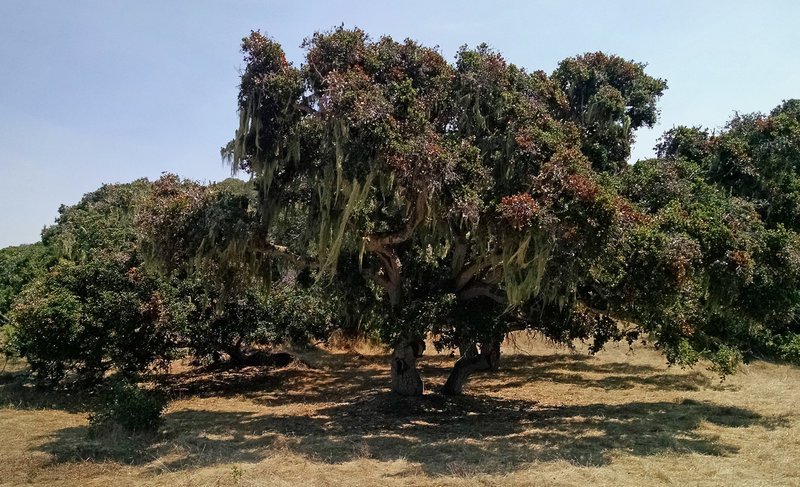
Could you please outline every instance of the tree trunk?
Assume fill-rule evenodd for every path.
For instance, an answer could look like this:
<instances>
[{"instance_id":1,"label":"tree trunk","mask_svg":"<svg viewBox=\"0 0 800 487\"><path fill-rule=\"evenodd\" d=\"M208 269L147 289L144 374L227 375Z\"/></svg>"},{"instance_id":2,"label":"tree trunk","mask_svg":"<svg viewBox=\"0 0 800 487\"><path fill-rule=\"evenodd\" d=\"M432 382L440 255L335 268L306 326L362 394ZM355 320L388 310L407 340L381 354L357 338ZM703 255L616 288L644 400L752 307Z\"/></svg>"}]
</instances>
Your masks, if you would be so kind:
<instances>
[{"instance_id":1,"label":"tree trunk","mask_svg":"<svg viewBox=\"0 0 800 487\"><path fill-rule=\"evenodd\" d=\"M425 348L425 343L421 340L403 340L395 349L392 356L391 367L392 391L403 396L419 396L423 394L424 386L416 367L417 358L421 357Z\"/></svg>"},{"instance_id":2,"label":"tree trunk","mask_svg":"<svg viewBox=\"0 0 800 487\"><path fill-rule=\"evenodd\" d=\"M466 352L455 364L441 392L446 395L460 395L470 375L476 371L494 369L499 361L501 340L497 340L492 342L481 344L479 355L473 346L472 350L467 347Z\"/></svg>"},{"instance_id":3,"label":"tree trunk","mask_svg":"<svg viewBox=\"0 0 800 487\"><path fill-rule=\"evenodd\" d=\"M460 357L471 356L473 357L478 355L478 351L477 346L475 342L464 342L459 345L459 351Z\"/></svg>"}]
</instances>

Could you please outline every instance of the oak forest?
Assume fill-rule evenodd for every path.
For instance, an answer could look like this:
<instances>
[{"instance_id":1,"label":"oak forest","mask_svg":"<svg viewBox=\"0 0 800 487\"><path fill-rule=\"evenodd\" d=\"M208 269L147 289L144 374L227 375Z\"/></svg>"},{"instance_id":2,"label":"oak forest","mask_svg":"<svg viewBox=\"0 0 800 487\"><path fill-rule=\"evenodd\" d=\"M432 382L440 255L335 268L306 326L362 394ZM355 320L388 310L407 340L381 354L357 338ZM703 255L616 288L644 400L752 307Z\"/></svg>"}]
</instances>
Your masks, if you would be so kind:
<instances>
[{"instance_id":1,"label":"oak forest","mask_svg":"<svg viewBox=\"0 0 800 487\"><path fill-rule=\"evenodd\" d=\"M0 249L0 347L7 363L0 377L0 414L52 408L79 420L42 447L56 465L107 465L163 484L185 464L198 471L235 462L197 482L238 484L252 466L271 461L252 452L279 450L322 483L326 457L338 468L351 462L416 464L406 480L417 485L438 479L470 482L481 476L517 475L531 461L544 476L558 460L577 470L560 480L578 485L589 480L582 468L607 464L614 447L634 459L659 454L723 455L723 448L696 431L702 426L798 431L787 410L751 412L743 402L715 406L734 387L759 397L757 371L784 375L784 383L797 385L800 362L800 99L789 99L760 113L737 113L721 131L688 124L668 129L659 140L654 159L629 161L637 129L655 126L668 81L648 75L647 64L608 53L589 52L565 59L550 73L516 65L486 44L462 47L451 63L435 48L341 27L315 33L303 41L304 63L289 63L278 41L256 30L242 39L243 64L236 108L240 119L219 151L235 177L207 185L175 175L105 185L60 210L56 222L42 231L41 242ZM594 388L615 394L645 390L665 397L610 405L603 394L573 405L568 398ZM181 401L224 399L290 409L258 413L207 406L181 409ZM237 444L202 453L189 424L200 422ZM45 463L33 469L55 482L64 473ZM413 436L405 447L376 440L393 434ZM529 423L537 427L527 443L510 441ZM589 446L590 429L611 439L604 447ZM168 469L131 473L156 458ZM334 476L366 475L365 484L380 483L366 471L334 472ZM274 432L245 446L247 431ZM506 483L546 482L544 477L507 478ZM569 385L572 394L556 400L553 390ZM600 484L637 481L600 475ZM253 482L281 469L274 461ZM293 410L316 402L322 405L307 414ZM555 444L556 457L547 457L543 444ZM16 473L35 457L18 457ZM664 426L653 434L644 417ZM798 453L796 438L783 446ZM492 434L504 444L485 445ZM436 452L437 439L452 441ZM473 415L490 422L484 431Z\"/></svg>"}]
</instances>

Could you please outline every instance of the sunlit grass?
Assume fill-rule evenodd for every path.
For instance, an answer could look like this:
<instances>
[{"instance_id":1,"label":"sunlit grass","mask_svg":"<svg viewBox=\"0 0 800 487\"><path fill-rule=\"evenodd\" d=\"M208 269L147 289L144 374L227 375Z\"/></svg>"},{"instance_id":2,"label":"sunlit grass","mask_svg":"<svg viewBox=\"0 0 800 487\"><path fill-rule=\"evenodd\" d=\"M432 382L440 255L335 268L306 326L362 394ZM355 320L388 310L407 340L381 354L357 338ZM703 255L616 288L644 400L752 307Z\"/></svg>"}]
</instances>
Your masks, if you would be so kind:
<instances>
[{"instance_id":1,"label":"sunlit grass","mask_svg":"<svg viewBox=\"0 0 800 487\"><path fill-rule=\"evenodd\" d=\"M0 450L0 484L99 485L333 485L800 485L800 419L796 407L800 400L800 369L759 362L723 382L703 369L684 370L665 367L663 358L652 350L617 347L593 357L521 337L506 348L500 371L473 378L463 397L448 399L432 392L419 399L398 399L388 393L388 368L382 351L363 346L358 351L316 350L302 355L303 363L276 370L250 368L239 371L204 373L176 364L171 372L156 379L174 397L158 433L131 436L119 431L93 433L76 398L37 391L26 385L23 365L8 366L0 382ZM430 390L442 385L453 359L445 354L425 357L420 364Z\"/></svg>"}]
</instances>

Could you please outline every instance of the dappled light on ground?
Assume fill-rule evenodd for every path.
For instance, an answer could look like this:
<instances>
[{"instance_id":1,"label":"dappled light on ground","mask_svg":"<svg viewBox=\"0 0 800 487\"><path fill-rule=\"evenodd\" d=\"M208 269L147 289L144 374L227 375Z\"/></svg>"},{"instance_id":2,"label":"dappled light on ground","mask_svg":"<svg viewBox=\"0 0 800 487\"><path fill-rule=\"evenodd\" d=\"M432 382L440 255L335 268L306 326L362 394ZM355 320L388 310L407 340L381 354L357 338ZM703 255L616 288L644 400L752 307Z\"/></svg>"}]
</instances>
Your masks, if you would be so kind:
<instances>
[{"instance_id":1,"label":"dappled light on ground","mask_svg":"<svg viewBox=\"0 0 800 487\"><path fill-rule=\"evenodd\" d=\"M596 356L550 349L535 343L533 353L508 352L499 371L475 377L463 396L449 398L436 393L454 359L444 354L425 357L420 368L430 390L421 398L400 398L388 392L388 372L383 355L317 350L304 355L303 360L281 369L251 367L240 370L206 371L178 367L155 380L173 399L159 432L142 435L92 431L73 400L60 400L22 384L21 372L6 372L0 384L0 415L16 449L2 472L14 482L32 481L79 484L83 479L122 476L133 483L174 484L208 483L251 485L328 483L467 484L479 478L487 484L524 484L529 483L580 484L589 480L632 484L649 479L657 483L704 478L713 483L737 470L742 477L776 485L800 481L779 465L800 459L799 421L792 405L797 399L800 370L758 363L724 382L703 370L668 369L653 351L612 350ZM758 465L770 458L772 471ZM642 460L653 468L635 470Z\"/></svg>"}]
</instances>

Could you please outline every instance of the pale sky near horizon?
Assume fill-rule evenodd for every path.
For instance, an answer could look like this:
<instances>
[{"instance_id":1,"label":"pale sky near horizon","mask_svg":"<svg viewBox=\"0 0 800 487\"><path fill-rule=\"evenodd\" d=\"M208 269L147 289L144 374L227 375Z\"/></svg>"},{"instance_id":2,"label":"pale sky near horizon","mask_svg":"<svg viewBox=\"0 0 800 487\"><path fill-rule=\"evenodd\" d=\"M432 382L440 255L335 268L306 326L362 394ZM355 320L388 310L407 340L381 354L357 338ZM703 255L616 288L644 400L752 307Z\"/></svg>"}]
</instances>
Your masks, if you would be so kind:
<instances>
[{"instance_id":1,"label":"pale sky near horizon","mask_svg":"<svg viewBox=\"0 0 800 487\"><path fill-rule=\"evenodd\" d=\"M127 182L140 177L156 178L165 171L205 181L226 179L231 173L220 161L219 148L230 139L237 124L235 109L241 38L257 28L282 44L292 62L302 63L300 44L307 35L342 24L361 27L375 39L386 33L398 40L410 37L426 45L436 45L450 61L460 45L487 42L517 66L551 72L561 59L597 49L648 64L647 73L667 79L669 87L660 103L661 120L654 130L640 130L632 160L649 157L661 132L680 124L719 128L736 112L769 111L783 100L800 97L800 1L577 1L481 2L471 1L337 2L309 1L299 2L180 0L51 0L1 0L0 5L0 247L37 241L42 227L52 224L60 204L71 205L103 183Z\"/></svg>"}]
</instances>

